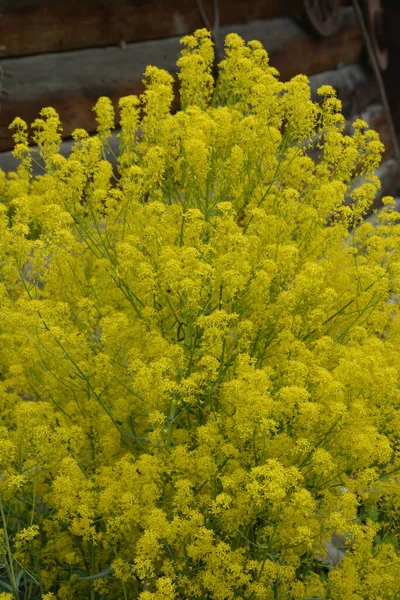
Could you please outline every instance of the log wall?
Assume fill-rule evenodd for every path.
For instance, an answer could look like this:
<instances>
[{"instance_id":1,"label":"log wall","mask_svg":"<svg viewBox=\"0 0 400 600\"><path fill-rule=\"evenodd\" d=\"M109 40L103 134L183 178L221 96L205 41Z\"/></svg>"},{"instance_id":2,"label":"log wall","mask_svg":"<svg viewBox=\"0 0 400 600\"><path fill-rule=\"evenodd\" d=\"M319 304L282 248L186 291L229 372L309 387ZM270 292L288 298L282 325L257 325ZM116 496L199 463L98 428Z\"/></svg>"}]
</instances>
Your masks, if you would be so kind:
<instances>
[{"instance_id":1,"label":"log wall","mask_svg":"<svg viewBox=\"0 0 400 600\"><path fill-rule=\"evenodd\" d=\"M204 11L206 23L195 0L0 0L0 26L1 56L8 57L114 45L131 42L172 37L189 33L198 28L213 24L213 0L201 0L200 5ZM239 24L261 19L265 20L291 14L300 6L300 0L219 0L219 24L223 26L235 23Z\"/></svg>"},{"instance_id":2,"label":"log wall","mask_svg":"<svg viewBox=\"0 0 400 600\"><path fill-rule=\"evenodd\" d=\"M179 55L181 36L213 22L212 0L98 0L0 0L0 125L0 167L8 170L16 167L10 152L13 145L9 124L18 115L31 124L43 106L54 106L59 113L64 126L64 154L68 154L70 146L68 139L75 128L82 127L94 133L96 125L92 108L100 95L110 96L116 108L119 97L128 94L139 94L143 89L142 78L145 67L151 63L176 75L176 61ZM310 76L312 94L322 84L329 84L337 89L350 132L352 119L360 116L379 131L386 147L386 159L391 161L392 145L385 115L374 78L367 61L361 32L351 5L342 9L339 31L326 39L312 34L301 19L300 0L219 0L220 20L216 33L217 46L221 48L226 35L234 30L246 40L259 39L268 51L271 64L278 69L284 81L299 73ZM393 175L393 166L385 171ZM199 5L204 8L204 15L199 10Z\"/></svg>"},{"instance_id":3,"label":"log wall","mask_svg":"<svg viewBox=\"0 0 400 600\"><path fill-rule=\"evenodd\" d=\"M0 91L0 152L12 148L12 137L7 125L18 115L29 123L36 118L41 108L50 105L57 109L64 124L64 136L69 137L75 128L82 127L94 132L96 125L92 108L99 96L105 95L110 97L116 106L119 97L128 94L138 94L143 90L142 77L146 65L152 64L176 74L176 63L180 49L180 35L163 39L135 42L122 46L110 46L80 50L3 59L0 63L2 77ZM286 80L298 73L312 74L333 69L339 64L348 64L358 60L363 52L362 38L352 10L344 9L340 30L331 37L321 40L314 39L300 23L290 17L282 17L269 20L255 20L248 23L220 26L216 37L218 44L222 46L225 36L232 31L239 33L245 40L257 39L261 41L270 54L271 63L280 71L282 80Z\"/></svg>"}]
</instances>

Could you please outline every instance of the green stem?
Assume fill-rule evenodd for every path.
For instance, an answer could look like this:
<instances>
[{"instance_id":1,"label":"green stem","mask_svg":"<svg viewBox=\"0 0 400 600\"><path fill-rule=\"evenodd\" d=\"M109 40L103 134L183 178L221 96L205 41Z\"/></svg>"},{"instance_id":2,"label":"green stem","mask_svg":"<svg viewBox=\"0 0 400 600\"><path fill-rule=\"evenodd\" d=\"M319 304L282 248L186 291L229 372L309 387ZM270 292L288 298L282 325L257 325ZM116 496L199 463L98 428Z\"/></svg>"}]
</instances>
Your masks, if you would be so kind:
<instances>
[{"instance_id":1,"label":"green stem","mask_svg":"<svg viewBox=\"0 0 400 600\"><path fill-rule=\"evenodd\" d=\"M8 533L7 528L7 521L4 512L3 502L0 496L0 510L4 532L5 545L6 547L8 557L8 561L6 561L6 567L12 589L13 589L13 594L16 599L17 600L19 599L19 594L16 582L14 567L13 562L13 558L9 541Z\"/></svg>"}]
</instances>

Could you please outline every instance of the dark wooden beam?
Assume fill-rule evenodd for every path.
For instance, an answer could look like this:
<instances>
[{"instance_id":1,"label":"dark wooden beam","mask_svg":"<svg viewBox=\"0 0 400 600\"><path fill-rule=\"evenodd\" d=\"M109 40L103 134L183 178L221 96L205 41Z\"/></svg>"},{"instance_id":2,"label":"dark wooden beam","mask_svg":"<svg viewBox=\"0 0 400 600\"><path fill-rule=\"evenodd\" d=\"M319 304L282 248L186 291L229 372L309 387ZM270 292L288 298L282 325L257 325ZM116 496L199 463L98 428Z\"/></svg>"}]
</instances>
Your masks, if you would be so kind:
<instances>
[{"instance_id":1,"label":"dark wooden beam","mask_svg":"<svg viewBox=\"0 0 400 600\"><path fill-rule=\"evenodd\" d=\"M200 0L206 17L205 22L195 0L0 0L0 56L8 57L104 46L169 37L190 33L197 28L207 26L213 27L213 0ZM237 23L244 23L259 19L269 19L293 13L300 4L302 0L219 0L219 20L221 26Z\"/></svg>"},{"instance_id":2,"label":"dark wooden beam","mask_svg":"<svg viewBox=\"0 0 400 600\"><path fill-rule=\"evenodd\" d=\"M116 105L119 97L128 94L140 94L143 89L142 78L146 65L152 64L176 74L176 61L179 55L179 37L129 44L123 48L111 47L6 59L0 62L3 75L1 82L5 90L0 96L0 152L12 147L12 138L8 126L17 115L30 123L37 117L43 106L53 106L59 113L64 126L64 137L68 137L76 127L82 127L92 132L96 126L92 109L99 96L108 95ZM362 39L352 11L347 9L343 13L342 26L338 33L327 40L317 41L311 38L299 24L290 18L283 18L266 21L258 21L243 25L220 27L218 41L222 44L227 32L236 31L246 40L259 39L270 53L271 63L280 70L282 79L286 80L298 73L310 74L334 68L339 63L351 63L359 57L362 51Z\"/></svg>"}]
</instances>

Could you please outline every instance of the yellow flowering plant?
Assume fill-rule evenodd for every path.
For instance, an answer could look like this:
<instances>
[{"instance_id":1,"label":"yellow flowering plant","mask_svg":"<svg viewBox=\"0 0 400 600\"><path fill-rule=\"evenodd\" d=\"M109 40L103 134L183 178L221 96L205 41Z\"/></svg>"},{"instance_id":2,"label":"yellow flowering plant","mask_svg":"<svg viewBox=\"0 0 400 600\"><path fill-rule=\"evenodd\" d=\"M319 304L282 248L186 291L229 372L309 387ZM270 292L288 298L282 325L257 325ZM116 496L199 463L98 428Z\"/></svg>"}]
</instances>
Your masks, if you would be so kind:
<instances>
[{"instance_id":1,"label":"yellow flowering plant","mask_svg":"<svg viewBox=\"0 0 400 600\"><path fill-rule=\"evenodd\" d=\"M318 103L311 100L309 81L302 75L282 83L261 44L228 34L217 81L212 78L213 48L209 32L200 30L185 38L178 64L182 109L172 115L173 77L152 66L144 74L145 93L120 99L120 150L114 171L108 142L116 121L111 100L101 97L95 107L99 132L93 137L78 128L69 158L60 155L62 126L55 110L46 107L32 126L44 168L40 175L33 175L34 151L29 145L27 123L17 118L12 124L19 167L15 173L0 172L0 502L1 531L0 598L42 600L306 599L355 600L400 599L399 511L400 425L400 329L397 299L400 287L400 229L392 198L386 198L376 227L364 220L381 182L373 175L384 150L377 134L358 119L351 136L345 134L340 102L331 86L321 86ZM332 535L343 536L346 553L335 567L326 558L325 545Z\"/></svg>"}]
</instances>

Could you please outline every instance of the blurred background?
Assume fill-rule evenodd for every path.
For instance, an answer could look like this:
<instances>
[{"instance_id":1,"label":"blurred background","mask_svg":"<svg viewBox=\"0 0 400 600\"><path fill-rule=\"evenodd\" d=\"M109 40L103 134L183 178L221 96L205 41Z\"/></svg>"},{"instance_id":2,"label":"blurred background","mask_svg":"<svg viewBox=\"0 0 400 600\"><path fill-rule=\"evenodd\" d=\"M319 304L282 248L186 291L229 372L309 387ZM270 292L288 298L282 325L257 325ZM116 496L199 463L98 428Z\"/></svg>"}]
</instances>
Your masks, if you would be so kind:
<instances>
[{"instance_id":1,"label":"blurred background","mask_svg":"<svg viewBox=\"0 0 400 600\"><path fill-rule=\"evenodd\" d=\"M381 195L398 195L400 191L400 156L398 139L400 134L400 0L0 0L0 167L8 171L16 167L10 151L13 145L9 124L18 115L31 124L43 106L56 107L64 126L62 153L69 154L71 132L80 126L94 133L96 125L92 108L100 95L110 96L116 107L119 96L142 92L142 76L146 65L153 64L176 73L176 60L179 54L181 36L202 26L211 30L216 44L217 59L221 57L225 35L233 30L247 40L259 39L269 53L271 64L279 70L283 81L301 72L309 76L313 93L322 83L334 85L342 102L349 132L353 119L361 117L379 132L386 147L384 159L378 173L382 183Z\"/></svg>"}]
</instances>

